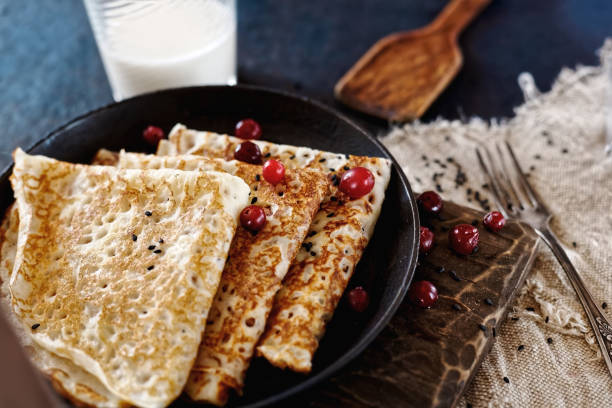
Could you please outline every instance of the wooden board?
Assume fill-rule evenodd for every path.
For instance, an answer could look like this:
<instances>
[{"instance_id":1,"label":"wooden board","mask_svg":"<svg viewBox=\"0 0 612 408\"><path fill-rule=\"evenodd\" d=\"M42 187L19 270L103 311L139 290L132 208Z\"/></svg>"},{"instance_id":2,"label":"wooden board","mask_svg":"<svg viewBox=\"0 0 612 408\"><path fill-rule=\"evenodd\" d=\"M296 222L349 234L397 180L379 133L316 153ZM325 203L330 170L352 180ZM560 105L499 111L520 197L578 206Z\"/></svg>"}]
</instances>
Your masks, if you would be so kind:
<instances>
[{"instance_id":1,"label":"wooden board","mask_svg":"<svg viewBox=\"0 0 612 408\"><path fill-rule=\"evenodd\" d=\"M436 235L434 249L426 256L422 257L415 276L416 280L426 279L435 284L439 292L439 301L429 310L417 308L405 300L390 324L359 358L346 369L320 387L302 396L302 403L314 407L450 407L455 405L490 349L519 288L523 283L535 256L537 237L529 226L509 221L500 233L491 233L482 226L483 212L446 202L440 220L422 220L423 224L430 226ZM469 256L459 256L448 249L448 229L455 224L477 221L480 234L479 252ZM440 267L445 267L445 272L438 272ZM456 272L457 278L453 278L451 270ZM458 305L461 310L455 310L452 305ZM485 332L478 326L484 324ZM492 305L486 303L490 298Z\"/></svg>"}]
</instances>

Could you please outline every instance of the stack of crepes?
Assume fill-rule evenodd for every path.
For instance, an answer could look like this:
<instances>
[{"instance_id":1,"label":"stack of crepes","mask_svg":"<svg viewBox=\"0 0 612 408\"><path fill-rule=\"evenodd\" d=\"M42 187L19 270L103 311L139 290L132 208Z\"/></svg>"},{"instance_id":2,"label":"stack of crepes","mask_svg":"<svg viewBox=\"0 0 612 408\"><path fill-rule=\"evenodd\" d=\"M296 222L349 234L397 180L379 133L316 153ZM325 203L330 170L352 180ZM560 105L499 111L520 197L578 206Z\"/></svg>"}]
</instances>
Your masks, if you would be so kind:
<instances>
[{"instance_id":1,"label":"stack of crepes","mask_svg":"<svg viewBox=\"0 0 612 408\"><path fill-rule=\"evenodd\" d=\"M264 157L282 161L287 169L284 180L275 186L262 179L262 167L233 160L233 149L244 140L225 135L195 131L178 124L159 146L157 156L100 150L91 166L66 163L16 150L12 183L16 200L3 220L0 275L3 306L35 365L50 378L56 389L76 404L106 407L128 406L157 407L168 405L184 391L193 401L224 405L232 389L240 394L252 356L261 355L274 365L306 373L310 371L312 359L325 328L373 232L390 176L390 163L387 159L351 156L255 140ZM372 193L353 201L337 189L342 172L356 166L367 167L376 178ZM263 229L254 233L238 225L238 214L248 203L263 207L268 219Z\"/></svg>"}]
</instances>

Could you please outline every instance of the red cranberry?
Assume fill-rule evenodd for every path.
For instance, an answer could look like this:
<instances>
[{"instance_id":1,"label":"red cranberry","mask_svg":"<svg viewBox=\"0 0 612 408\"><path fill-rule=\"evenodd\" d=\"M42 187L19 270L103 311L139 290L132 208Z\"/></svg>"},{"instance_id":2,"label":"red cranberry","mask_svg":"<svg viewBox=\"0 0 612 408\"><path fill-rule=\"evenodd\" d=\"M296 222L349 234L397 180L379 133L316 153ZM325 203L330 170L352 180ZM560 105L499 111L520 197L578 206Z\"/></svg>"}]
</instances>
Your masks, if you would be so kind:
<instances>
[{"instance_id":1,"label":"red cranberry","mask_svg":"<svg viewBox=\"0 0 612 408\"><path fill-rule=\"evenodd\" d=\"M164 131L160 128L155 126L149 126L142 132L143 139L150 144L157 147L158 142L165 137Z\"/></svg>"},{"instance_id":2,"label":"red cranberry","mask_svg":"<svg viewBox=\"0 0 612 408\"><path fill-rule=\"evenodd\" d=\"M506 221L502 214L497 211L487 213L484 217L483 222L486 227L490 230L495 232L499 232L505 225Z\"/></svg>"},{"instance_id":3,"label":"red cranberry","mask_svg":"<svg viewBox=\"0 0 612 408\"><path fill-rule=\"evenodd\" d=\"M369 193L373 188L375 181L374 177L370 171L363 167L355 167L343 173L339 186L339 190L350 196L351 199L357 199Z\"/></svg>"},{"instance_id":4,"label":"red cranberry","mask_svg":"<svg viewBox=\"0 0 612 408\"><path fill-rule=\"evenodd\" d=\"M437 214L441 212L443 206L443 202L439 194L433 191L426 191L419 196L417 201L425 212L432 214Z\"/></svg>"},{"instance_id":5,"label":"red cranberry","mask_svg":"<svg viewBox=\"0 0 612 408\"><path fill-rule=\"evenodd\" d=\"M438 292L436 287L432 283L428 281L423 280L419 281L413 282L408 292L408 296L410 301L414 304L420 307L425 308L429 308L435 304L438 298Z\"/></svg>"},{"instance_id":6,"label":"red cranberry","mask_svg":"<svg viewBox=\"0 0 612 408\"><path fill-rule=\"evenodd\" d=\"M254 205L249 205L243 209L240 215L240 221L242 226L247 229L255 232L261 230L265 226L266 222L266 215L264 209L258 206Z\"/></svg>"},{"instance_id":7,"label":"red cranberry","mask_svg":"<svg viewBox=\"0 0 612 408\"><path fill-rule=\"evenodd\" d=\"M242 143L237 146L234 152L234 158L237 160L252 164L261 164L262 160L261 152L259 148L255 143L248 141Z\"/></svg>"},{"instance_id":8,"label":"red cranberry","mask_svg":"<svg viewBox=\"0 0 612 408\"><path fill-rule=\"evenodd\" d=\"M430 251L433 245L434 234L429 228L421 226L420 230L419 251L422 253L426 253Z\"/></svg>"},{"instance_id":9,"label":"red cranberry","mask_svg":"<svg viewBox=\"0 0 612 408\"><path fill-rule=\"evenodd\" d=\"M469 224L458 224L449 231L449 241L453 250L460 254L467 255L472 254L474 250L477 246L479 241L479 232L477 228Z\"/></svg>"},{"instance_id":10,"label":"red cranberry","mask_svg":"<svg viewBox=\"0 0 612 408\"><path fill-rule=\"evenodd\" d=\"M262 173L265 180L274 185L275 185L283 181L285 174L285 168L283 164L279 161L274 159L268 159L264 164Z\"/></svg>"},{"instance_id":11,"label":"red cranberry","mask_svg":"<svg viewBox=\"0 0 612 408\"><path fill-rule=\"evenodd\" d=\"M235 134L238 138L245 139L259 139L262 134L261 126L253 119L248 118L240 121L236 124L235 130Z\"/></svg>"},{"instance_id":12,"label":"red cranberry","mask_svg":"<svg viewBox=\"0 0 612 408\"><path fill-rule=\"evenodd\" d=\"M348 294L348 300L350 307L354 310L358 312L364 312L367 308L369 304L369 296L366 290L363 287L359 286L352 289Z\"/></svg>"}]
</instances>

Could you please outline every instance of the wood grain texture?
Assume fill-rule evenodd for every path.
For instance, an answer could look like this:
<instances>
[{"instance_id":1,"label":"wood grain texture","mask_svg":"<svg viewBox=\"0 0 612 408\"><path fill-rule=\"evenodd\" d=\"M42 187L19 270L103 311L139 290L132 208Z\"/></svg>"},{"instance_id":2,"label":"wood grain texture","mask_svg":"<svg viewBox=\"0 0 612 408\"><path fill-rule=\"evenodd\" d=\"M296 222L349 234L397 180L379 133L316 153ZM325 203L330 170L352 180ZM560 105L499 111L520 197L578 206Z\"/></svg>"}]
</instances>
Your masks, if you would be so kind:
<instances>
[{"instance_id":1,"label":"wood grain texture","mask_svg":"<svg viewBox=\"0 0 612 408\"><path fill-rule=\"evenodd\" d=\"M484 228L481 221L484 213L446 202L440 220L423 220L435 233L435 248L421 260L414 280L429 279L439 290L439 301L430 309L419 309L405 300L389 325L361 356L339 375L333 378L308 396L310 407L324 408L331 407L453 407L467 386L490 349L519 288L523 283L535 256L537 237L528 225L509 221L500 233L491 233ZM448 248L448 229L459 223L471 223L476 220L481 235L478 253L468 256L459 256ZM452 278L451 270L455 270L458 280ZM438 272L440 267L445 267L445 272ZM457 305L461 310L455 310L452 305ZM493 304L486 304L489 298Z\"/></svg>"},{"instance_id":2,"label":"wood grain texture","mask_svg":"<svg viewBox=\"0 0 612 408\"><path fill-rule=\"evenodd\" d=\"M392 34L378 41L336 84L335 95L342 102L353 108L375 116L394 121L402 121L419 118L456 75L462 64L462 55L457 43L457 37L463 29L491 0L452 0L432 23L423 28L409 32Z\"/></svg>"}]
</instances>

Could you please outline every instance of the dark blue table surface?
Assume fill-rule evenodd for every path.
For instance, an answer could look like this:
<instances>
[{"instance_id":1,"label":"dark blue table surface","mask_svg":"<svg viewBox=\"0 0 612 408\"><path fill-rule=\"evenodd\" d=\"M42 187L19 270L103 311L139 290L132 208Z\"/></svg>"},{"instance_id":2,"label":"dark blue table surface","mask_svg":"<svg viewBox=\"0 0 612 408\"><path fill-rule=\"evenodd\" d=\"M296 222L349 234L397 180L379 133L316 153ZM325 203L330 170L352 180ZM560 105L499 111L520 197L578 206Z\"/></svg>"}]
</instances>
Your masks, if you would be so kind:
<instances>
[{"instance_id":1,"label":"dark blue table surface","mask_svg":"<svg viewBox=\"0 0 612 408\"><path fill-rule=\"evenodd\" d=\"M561 67L597 63L595 51L612 32L612 2L608 0L495 0L463 34L460 41L464 54L464 67L454 81L424 116L424 121L440 116L449 118L476 115L486 117L511 116L513 107L521 103L522 95L516 83L517 74L526 70L532 72L540 89L548 89ZM342 108L333 101L333 84L376 39L394 31L416 28L432 20L445 4L445 0L282 0L239 0L239 76L241 82L292 90ZM0 0L0 116L1 134L0 163L5 163L8 153L17 146L28 146L56 127L76 116L113 101L81 0ZM365 121L372 131L385 126L382 121Z\"/></svg>"}]
</instances>

